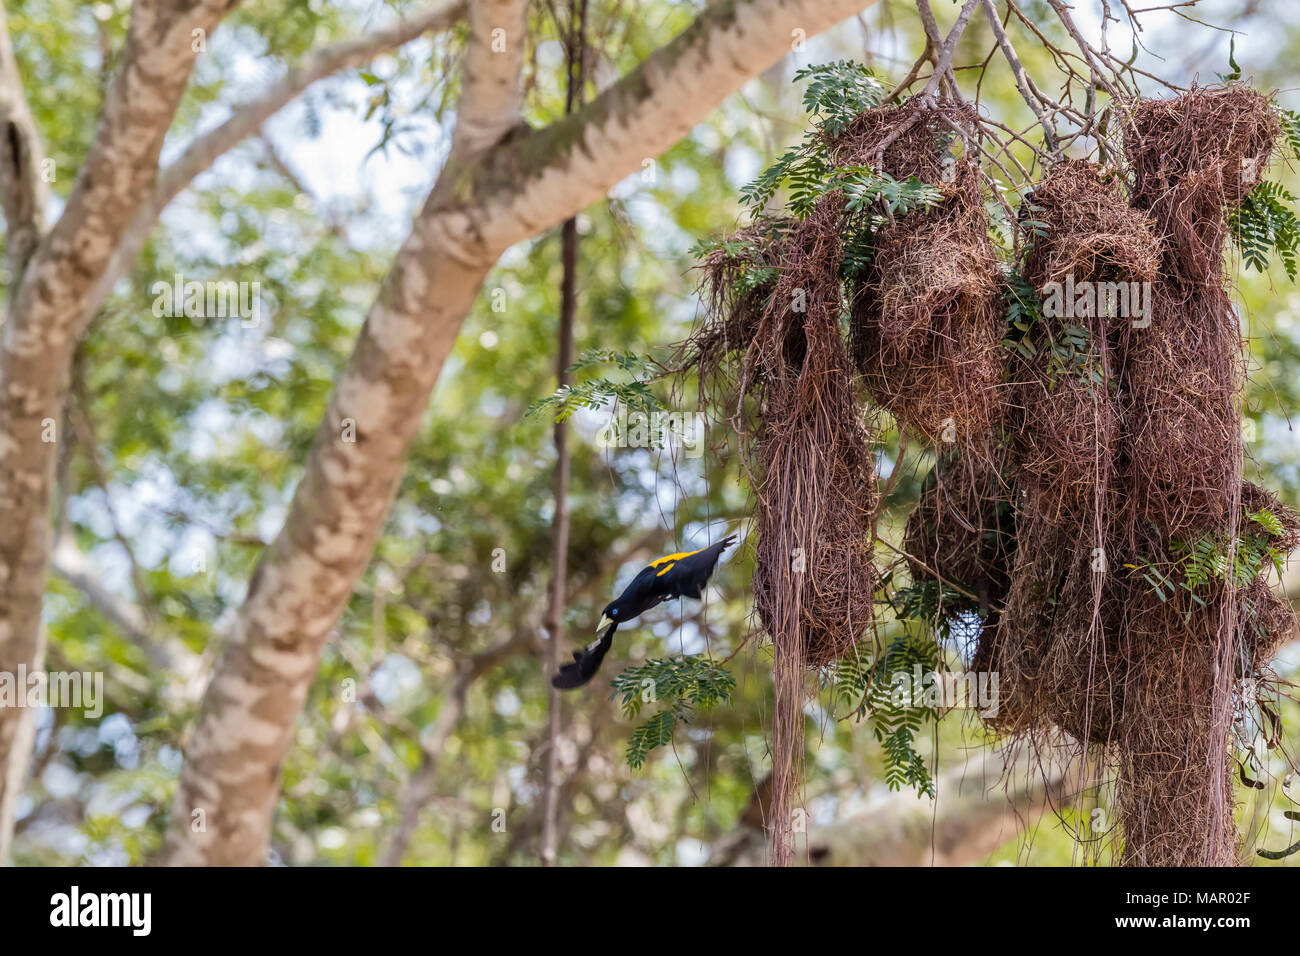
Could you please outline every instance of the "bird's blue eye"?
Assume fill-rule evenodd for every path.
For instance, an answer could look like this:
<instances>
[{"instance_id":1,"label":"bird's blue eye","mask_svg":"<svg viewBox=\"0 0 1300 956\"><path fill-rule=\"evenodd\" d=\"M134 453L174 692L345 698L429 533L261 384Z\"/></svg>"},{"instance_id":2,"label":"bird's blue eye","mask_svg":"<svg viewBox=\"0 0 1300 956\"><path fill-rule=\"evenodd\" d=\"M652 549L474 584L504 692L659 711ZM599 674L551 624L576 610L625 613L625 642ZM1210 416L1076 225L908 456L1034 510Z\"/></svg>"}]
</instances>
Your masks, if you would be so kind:
<instances>
[{"instance_id":1,"label":"bird's blue eye","mask_svg":"<svg viewBox=\"0 0 1300 956\"><path fill-rule=\"evenodd\" d=\"M611 616L617 616L618 612L618 609L612 609L610 613L611 613Z\"/></svg>"}]
</instances>

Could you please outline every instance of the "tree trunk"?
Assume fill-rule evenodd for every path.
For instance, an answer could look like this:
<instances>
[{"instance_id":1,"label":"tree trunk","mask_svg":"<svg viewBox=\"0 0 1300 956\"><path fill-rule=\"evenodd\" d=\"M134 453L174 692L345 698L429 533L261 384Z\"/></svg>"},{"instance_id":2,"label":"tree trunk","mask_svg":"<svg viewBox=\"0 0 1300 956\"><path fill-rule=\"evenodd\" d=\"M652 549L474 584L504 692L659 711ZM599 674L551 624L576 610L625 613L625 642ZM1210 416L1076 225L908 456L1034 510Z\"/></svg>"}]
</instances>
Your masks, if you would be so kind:
<instances>
[{"instance_id":1,"label":"tree trunk","mask_svg":"<svg viewBox=\"0 0 1300 956\"><path fill-rule=\"evenodd\" d=\"M525 133L510 112L501 77L517 75L522 52L523 5L499 1L471 5L471 40L457 132L450 157L374 305L314 442L284 529L263 556L204 701L191 741L166 843L166 859L177 864L256 864L265 860L281 762L289 746L296 717L316 670L321 649L366 565L401 476L406 454L440 371L485 276L504 249L566 219L682 137L720 101L790 49L791 37L818 33L862 8L863 0L746 0L707 8L685 32L575 115L537 132ZM505 24L506 50L500 54L489 51L491 30ZM355 443L341 438L348 423L355 429Z\"/></svg>"},{"instance_id":2,"label":"tree trunk","mask_svg":"<svg viewBox=\"0 0 1300 956\"><path fill-rule=\"evenodd\" d=\"M104 273L131 217L152 189L162 143L188 81L198 48L196 30L204 38L235 4L232 0L214 0L186 5L138 0L133 7L121 71L111 86L92 146L57 223L32 246L30 235L23 239L31 254L11 291L10 310L0 343L0 669L33 671L43 666L43 636L40 620L51 550L51 510L56 463L73 351L91 316L86 306L96 282ZM0 860L7 859L16 802L24 781L31 742L29 715L25 707L0 709ZM0 84L8 87L14 75L11 52L6 52ZM5 112L20 90L5 92ZM0 181L8 198L12 184L7 174ZM6 124L14 137L25 132L11 122ZM39 152L29 146L19 152L32 157ZM8 47L7 31L0 39Z\"/></svg>"}]
</instances>

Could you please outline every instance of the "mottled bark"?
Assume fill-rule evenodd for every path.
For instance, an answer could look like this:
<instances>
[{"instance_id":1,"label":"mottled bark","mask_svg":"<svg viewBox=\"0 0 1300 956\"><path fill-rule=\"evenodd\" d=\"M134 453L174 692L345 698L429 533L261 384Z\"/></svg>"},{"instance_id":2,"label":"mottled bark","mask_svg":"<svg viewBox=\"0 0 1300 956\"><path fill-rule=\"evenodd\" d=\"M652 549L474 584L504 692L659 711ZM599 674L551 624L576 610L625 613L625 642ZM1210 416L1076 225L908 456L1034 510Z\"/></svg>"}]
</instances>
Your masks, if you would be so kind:
<instances>
[{"instance_id":1,"label":"mottled bark","mask_svg":"<svg viewBox=\"0 0 1300 956\"><path fill-rule=\"evenodd\" d=\"M522 51L523 11L513 2L472 3L467 83L451 155L375 303L317 434L285 526L263 557L194 729L167 839L167 860L176 864L250 864L265 860L279 775L297 715L318 664L320 651L366 564L401 477L405 457L439 374L486 273L506 247L562 222L678 140L729 94L791 49L796 29L809 37L871 4L862 0L742 0L712 6L683 34L580 112L546 129L530 133L519 127L500 78L517 74L516 61ZM504 29L505 49L494 54L488 46L493 28ZM343 440L345 422L355 424L355 443ZM196 810L204 810L205 831L193 828Z\"/></svg>"},{"instance_id":2,"label":"mottled bark","mask_svg":"<svg viewBox=\"0 0 1300 956\"><path fill-rule=\"evenodd\" d=\"M479 160L483 146L467 144L458 132L444 170L374 303L316 437L284 528L262 558L205 697L189 747L166 844L166 860L173 865L237 865L263 862L267 851L272 810L279 790L279 769L325 642L366 563L400 479L405 455L459 325L493 260L474 249L448 183ZM470 127L478 137L491 127L501 135L517 123L526 3L521 0L473 3L463 103L479 101L485 113ZM512 83L515 97L502 97L499 90ZM475 93L479 84L491 86L492 94Z\"/></svg>"},{"instance_id":3,"label":"mottled bark","mask_svg":"<svg viewBox=\"0 0 1300 956\"><path fill-rule=\"evenodd\" d=\"M21 84L13 52L4 9L0 5L0 197L6 221L6 242L10 259L10 297L17 289L26 265L43 232L44 210L47 194L41 174L42 148ZM25 778L34 728L27 710L21 708L0 716L0 865L7 859L16 802ZM33 640L9 642L10 629L0 620L0 671L10 670L19 663L42 664L41 647ZM0 588L4 587L4 576L0 576Z\"/></svg>"},{"instance_id":4,"label":"mottled bark","mask_svg":"<svg viewBox=\"0 0 1300 956\"><path fill-rule=\"evenodd\" d=\"M9 248L15 277L0 380L6 387L0 405L11 423L15 411L28 421L24 434L7 435L0 423L0 494L25 488L27 495L0 500L0 512L25 515L23 529L7 545L0 529L0 562L12 554L20 564L8 605L3 593L15 575L12 564L0 563L0 669L41 665L40 634L32 632L43 590L49 545L46 517L52 482L50 473L60 437L46 422L60 421L71 349L115 284L131 266L165 206L224 153L260 129L263 122L317 80L368 61L431 30L445 29L465 15L465 0L442 0L359 38L324 47L295 64L284 77L213 130L196 139L171 165L157 173L158 152L194 62L194 50L235 2L200 3L189 10L145 1L135 4L123 71L111 90L92 151L61 219L40 255L40 288L24 299L17 296L17 278L39 242L46 189L40 175L40 147L25 104L0 11L0 127L15 146L8 154L22 162L0 163L0 188L5 204ZM24 776L31 735L21 726L28 712L19 710L8 723L0 714L0 860L6 856L8 825ZM194 684L193 655L187 655L181 669L180 695L190 697ZM159 636L146 649L175 658L184 649ZM55 439L32 448L33 432ZM24 470L10 470L5 462L23 460ZM92 600L108 596L86 592Z\"/></svg>"},{"instance_id":5,"label":"mottled bark","mask_svg":"<svg viewBox=\"0 0 1300 956\"><path fill-rule=\"evenodd\" d=\"M89 155L75 182L60 219L35 245L18 286L11 291L10 310L0 342L0 671L40 668L44 658L40 614L50 555L52 490L59 435L73 349L89 319L85 305L133 214L152 188L159 152L196 58L194 30L211 31L235 2L226 0L185 4L143 0L134 5L120 73L111 85ZM30 711L25 708L0 709L0 861L7 858L14 810L30 754Z\"/></svg>"}]
</instances>

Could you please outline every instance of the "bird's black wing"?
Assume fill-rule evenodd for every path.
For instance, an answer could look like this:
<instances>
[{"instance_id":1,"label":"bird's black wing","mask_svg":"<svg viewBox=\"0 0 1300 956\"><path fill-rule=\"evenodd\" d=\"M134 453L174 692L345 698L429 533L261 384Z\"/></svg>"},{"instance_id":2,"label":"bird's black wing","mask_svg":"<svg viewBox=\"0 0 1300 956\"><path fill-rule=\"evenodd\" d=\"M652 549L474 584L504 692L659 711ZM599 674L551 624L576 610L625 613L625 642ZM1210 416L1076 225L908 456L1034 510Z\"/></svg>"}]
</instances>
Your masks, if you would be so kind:
<instances>
[{"instance_id":1,"label":"bird's black wing","mask_svg":"<svg viewBox=\"0 0 1300 956\"><path fill-rule=\"evenodd\" d=\"M572 689L585 685L595 674L612 643L612 639L617 627L616 623L607 627L603 635L582 649L573 652L574 662L562 665L558 673L552 677L552 685L559 689Z\"/></svg>"},{"instance_id":2,"label":"bird's black wing","mask_svg":"<svg viewBox=\"0 0 1300 956\"><path fill-rule=\"evenodd\" d=\"M664 595L659 600L677 597L686 597L699 599L722 553L735 542L734 534L712 546L676 559L666 566L655 579L657 583L656 592Z\"/></svg>"}]
</instances>

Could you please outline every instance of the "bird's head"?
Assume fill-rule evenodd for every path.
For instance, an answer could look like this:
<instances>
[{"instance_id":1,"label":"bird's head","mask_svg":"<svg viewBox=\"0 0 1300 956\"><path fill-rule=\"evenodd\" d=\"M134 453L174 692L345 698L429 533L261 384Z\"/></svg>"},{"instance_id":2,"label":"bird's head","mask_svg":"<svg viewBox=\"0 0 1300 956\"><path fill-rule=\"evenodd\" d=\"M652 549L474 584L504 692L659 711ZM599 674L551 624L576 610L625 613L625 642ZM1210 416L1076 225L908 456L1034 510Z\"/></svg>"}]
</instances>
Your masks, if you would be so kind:
<instances>
[{"instance_id":1,"label":"bird's head","mask_svg":"<svg viewBox=\"0 0 1300 956\"><path fill-rule=\"evenodd\" d=\"M606 628L620 623L622 616L622 610L617 600L607 605L603 611L601 620L597 628L598 635L604 632Z\"/></svg>"}]
</instances>

